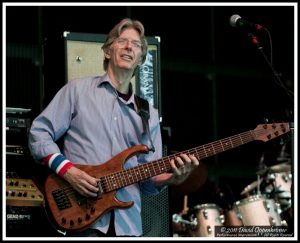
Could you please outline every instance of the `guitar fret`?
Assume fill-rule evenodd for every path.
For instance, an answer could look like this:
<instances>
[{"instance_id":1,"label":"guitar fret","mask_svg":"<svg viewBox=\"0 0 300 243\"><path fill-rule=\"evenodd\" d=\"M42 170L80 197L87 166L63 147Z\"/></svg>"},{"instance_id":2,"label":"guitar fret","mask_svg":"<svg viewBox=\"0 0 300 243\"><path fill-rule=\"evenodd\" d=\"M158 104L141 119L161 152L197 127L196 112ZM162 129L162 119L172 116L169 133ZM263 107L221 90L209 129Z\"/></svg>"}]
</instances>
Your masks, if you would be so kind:
<instances>
[{"instance_id":1,"label":"guitar fret","mask_svg":"<svg viewBox=\"0 0 300 243\"><path fill-rule=\"evenodd\" d=\"M162 165L159 166L160 170L160 172L164 172L163 173L167 171L168 169L166 165L164 160L163 160L160 162L164 164L161 166ZM170 164L170 159L168 163Z\"/></svg>"},{"instance_id":2,"label":"guitar fret","mask_svg":"<svg viewBox=\"0 0 300 243\"><path fill-rule=\"evenodd\" d=\"M145 164L146 169L145 170L147 176L147 172L149 177L151 176L151 173L149 169L149 164Z\"/></svg>"},{"instance_id":3,"label":"guitar fret","mask_svg":"<svg viewBox=\"0 0 300 243\"><path fill-rule=\"evenodd\" d=\"M106 182L108 191L111 191L112 189L110 184L110 180L108 180L108 176L106 176L104 177Z\"/></svg>"},{"instance_id":4,"label":"guitar fret","mask_svg":"<svg viewBox=\"0 0 300 243\"><path fill-rule=\"evenodd\" d=\"M156 169L154 165L156 163L150 163L151 166L152 164L153 171L153 175L155 173Z\"/></svg>"},{"instance_id":5,"label":"guitar fret","mask_svg":"<svg viewBox=\"0 0 300 243\"><path fill-rule=\"evenodd\" d=\"M208 144L207 146L206 153L207 151L208 156L210 156L214 154L210 148L208 146L213 146ZM205 147L204 148L205 150Z\"/></svg>"},{"instance_id":6,"label":"guitar fret","mask_svg":"<svg viewBox=\"0 0 300 243\"><path fill-rule=\"evenodd\" d=\"M108 190L106 179L106 177L101 177L100 180L101 185L104 192L107 192Z\"/></svg>"},{"instance_id":7,"label":"guitar fret","mask_svg":"<svg viewBox=\"0 0 300 243\"><path fill-rule=\"evenodd\" d=\"M141 170L142 174L141 173L142 177L143 178L147 177L148 169L145 167L147 167L146 164L143 166L142 167L142 172Z\"/></svg>"},{"instance_id":8,"label":"guitar fret","mask_svg":"<svg viewBox=\"0 0 300 243\"><path fill-rule=\"evenodd\" d=\"M234 146L232 147L236 147L240 145L241 143L237 137L238 136L235 136L235 140L232 140Z\"/></svg>"},{"instance_id":9,"label":"guitar fret","mask_svg":"<svg viewBox=\"0 0 300 243\"><path fill-rule=\"evenodd\" d=\"M128 173L128 178L127 176L129 183L133 183L134 182L134 178L133 178L131 170L129 170Z\"/></svg>"},{"instance_id":10,"label":"guitar fret","mask_svg":"<svg viewBox=\"0 0 300 243\"><path fill-rule=\"evenodd\" d=\"M216 146L213 147L214 153L214 154L218 154L217 153L222 151L220 148L220 147L217 142L212 143Z\"/></svg>"},{"instance_id":11,"label":"guitar fret","mask_svg":"<svg viewBox=\"0 0 300 243\"><path fill-rule=\"evenodd\" d=\"M116 182L115 177L116 176L112 175L110 177L112 184L112 189L115 189L116 187Z\"/></svg>"},{"instance_id":12,"label":"guitar fret","mask_svg":"<svg viewBox=\"0 0 300 243\"><path fill-rule=\"evenodd\" d=\"M204 144L202 147L204 148L202 149L205 153L205 157L208 157L208 155L204 147Z\"/></svg>"},{"instance_id":13,"label":"guitar fret","mask_svg":"<svg viewBox=\"0 0 300 243\"><path fill-rule=\"evenodd\" d=\"M134 169L129 169L128 171L129 175L129 179L131 183L135 183L133 182L137 181L136 175L135 174L133 170Z\"/></svg>"},{"instance_id":14,"label":"guitar fret","mask_svg":"<svg viewBox=\"0 0 300 243\"><path fill-rule=\"evenodd\" d=\"M224 150L224 146L223 148L222 140L220 140L220 143L222 147L223 152Z\"/></svg>"},{"instance_id":15,"label":"guitar fret","mask_svg":"<svg viewBox=\"0 0 300 243\"><path fill-rule=\"evenodd\" d=\"M107 179L109 191L113 190L112 189L112 187L109 179L107 175Z\"/></svg>"},{"instance_id":16,"label":"guitar fret","mask_svg":"<svg viewBox=\"0 0 300 243\"><path fill-rule=\"evenodd\" d=\"M124 175L123 170L121 173L120 171L117 175L116 173L116 178L120 187L121 187L126 184L124 182L124 179L126 183L126 177Z\"/></svg>"},{"instance_id":17,"label":"guitar fret","mask_svg":"<svg viewBox=\"0 0 300 243\"><path fill-rule=\"evenodd\" d=\"M240 134L239 135L239 136L241 140L241 144L243 144L243 140Z\"/></svg>"},{"instance_id":18,"label":"guitar fret","mask_svg":"<svg viewBox=\"0 0 300 243\"><path fill-rule=\"evenodd\" d=\"M233 147L232 144L231 140L229 138L230 143L230 145L226 139L223 139L222 145L223 147L223 151L227 150L228 149Z\"/></svg>"},{"instance_id":19,"label":"guitar fret","mask_svg":"<svg viewBox=\"0 0 300 243\"><path fill-rule=\"evenodd\" d=\"M134 169L135 173L135 174L137 178L137 180L140 180L141 179L141 175L140 175L138 167L137 167Z\"/></svg>"},{"instance_id":20,"label":"guitar fret","mask_svg":"<svg viewBox=\"0 0 300 243\"><path fill-rule=\"evenodd\" d=\"M119 177L118 175L118 180L120 187L124 187L122 186L126 185L127 181L127 178L125 173L124 172L123 170L122 172L118 173Z\"/></svg>"},{"instance_id":21,"label":"guitar fret","mask_svg":"<svg viewBox=\"0 0 300 243\"><path fill-rule=\"evenodd\" d=\"M156 171L154 165L153 167L153 163L149 163L147 164L149 169L150 175L152 175L156 174Z\"/></svg>"},{"instance_id":22,"label":"guitar fret","mask_svg":"<svg viewBox=\"0 0 300 243\"><path fill-rule=\"evenodd\" d=\"M211 145L213 150L213 154L216 154L215 147L214 148L214 143L211 144L213 145Z\"/></svg>"}]
</instances>

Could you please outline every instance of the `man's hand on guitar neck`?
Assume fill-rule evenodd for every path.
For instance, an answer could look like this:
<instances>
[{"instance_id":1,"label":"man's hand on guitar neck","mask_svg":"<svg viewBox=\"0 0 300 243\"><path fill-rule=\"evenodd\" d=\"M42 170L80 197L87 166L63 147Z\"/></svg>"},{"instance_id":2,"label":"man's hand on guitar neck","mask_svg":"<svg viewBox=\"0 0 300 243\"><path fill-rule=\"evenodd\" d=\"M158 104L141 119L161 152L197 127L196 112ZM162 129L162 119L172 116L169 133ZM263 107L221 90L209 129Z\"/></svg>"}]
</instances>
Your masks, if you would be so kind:
<instances>
[{"instance_id":1,"label":"man's hand on guitar neck","mask_svg":"<svg viewBox=\"0 0 300 243\"><path fill-rule=\"evenodd\" d=\"M173 170L173 175L171 178L171 180L172 184L176 185L180 184L185 181L194 169L199 165L199 161L198 160L194 155L181 154L174 160L173 158L170 163Z\"/></svg>"},{"instance_id":2,"label":"man's hand on guitar neck","mask_svg":"<svg viewBox=\"0 0 300 243\"><path fill-rule=\"evenodd\" d=\"M162 184L171 185L178 185L184 182L199 164L199 163L198 159L193 155L181 154L180 155L170 161L171 166L173 171L173 173L167 173L156 176L155 180L156 180L157 185L164 185Z\"/></svg>"},{"instance_id":3,"label":"man's hand on guitar neck","mask_svg":"<svg viewBox=\"0 0 300 243\"><path fill-rule=\"evenodd\" d=\"M92 177L82 170L79 169L73 166L67 170L63 177L66 181L68 181L71 186L82 195L88 197L97 197L99 189L97 185L99 180L99 179Z\"/></svg>"}]
</instances>

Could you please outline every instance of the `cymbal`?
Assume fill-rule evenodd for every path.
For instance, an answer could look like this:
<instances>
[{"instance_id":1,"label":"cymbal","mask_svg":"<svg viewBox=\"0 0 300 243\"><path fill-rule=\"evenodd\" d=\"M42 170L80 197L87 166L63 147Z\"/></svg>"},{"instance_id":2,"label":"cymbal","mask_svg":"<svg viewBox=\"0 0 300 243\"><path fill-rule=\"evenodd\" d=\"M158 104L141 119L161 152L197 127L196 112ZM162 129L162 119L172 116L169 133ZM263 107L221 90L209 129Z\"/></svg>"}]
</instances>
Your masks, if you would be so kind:
<instances>
[{"instance_id":1,"label":"cymbal","mask_svg":"<svg viewBox=\"0 0 300 243\"><path fill-rule=\"evenodd\" d=\"M287 163L283 163L272 166L269 168L269 172L274 173L287 172L291 171L291 163L289 162L285 162Z\"/></svg>"},{"instance_id":2,"label":"cymbal","mask_svg":"<svg viewBox=\"0 0 300 243\"><path fill-rule=\"evenodd\" d=\"M285 161L290 162L291 158L290 160L290 156L279 156L278 158L277 156L277 161L280 162L287 162Z\"/></svg>"},{"instance_id":3,"label":"cymbal","mask_svg":"<svg viewBox=\"0 0 300 243\"><path fill-rule=\"evenodd\" d=\"M259 179L246 186L242 192L241 191L240 195L244 195L250 192L259 185L260 185L263 180L263 178L259 178Z\"/></svg>"},{"instance_id":4,"label":"cymbal","mask_svg":"<svg viewBox=\"0 0 300 243\"><path fill-rule=\"evenodd\" d=\"M269 167L268 167L257 172L258 175L262 175L266 173L276 173L287 172L291 171L291 163L289 162L284 163L279 164Z\"/></svg>"}]
</instances>

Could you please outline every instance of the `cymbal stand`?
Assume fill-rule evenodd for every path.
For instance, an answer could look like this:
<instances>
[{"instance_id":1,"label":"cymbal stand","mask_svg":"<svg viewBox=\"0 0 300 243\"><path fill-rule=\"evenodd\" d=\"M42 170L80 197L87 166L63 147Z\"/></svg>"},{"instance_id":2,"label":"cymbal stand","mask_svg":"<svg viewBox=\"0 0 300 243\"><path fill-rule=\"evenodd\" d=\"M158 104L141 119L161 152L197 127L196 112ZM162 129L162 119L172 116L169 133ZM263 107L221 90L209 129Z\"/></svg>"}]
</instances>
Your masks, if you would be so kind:
<instances>
[{"instance_id":1,"label":"cymbal stand","mask_svg":"<svg viewBox=\"0 0 300 243\"><path fill-rule=\"evenodd\" d=\"M258 181L257 186L257 195L261 195L260 184L260 176L261 175L257 174L257 183Z\"/></svg>"}]
</instances>

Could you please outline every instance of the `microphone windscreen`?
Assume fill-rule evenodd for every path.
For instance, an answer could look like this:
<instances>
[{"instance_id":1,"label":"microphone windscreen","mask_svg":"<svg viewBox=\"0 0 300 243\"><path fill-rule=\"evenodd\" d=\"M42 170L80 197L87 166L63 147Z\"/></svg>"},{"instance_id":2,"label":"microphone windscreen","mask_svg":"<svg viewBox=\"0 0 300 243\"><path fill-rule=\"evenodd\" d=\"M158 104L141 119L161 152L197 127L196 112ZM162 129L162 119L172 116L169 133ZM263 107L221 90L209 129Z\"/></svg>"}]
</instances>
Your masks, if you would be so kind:
<instances>
[{"instance_id":1,"label":"microphone windscreen","mask_svg":"<svg viewBox=\"0 0 300 243\"><path fill-rule=\"evenodd\" d=\"M236 24L239 18L240 20L241 18L242 17L236 14L234 16L233 14L230 18L230 25L233 27L237 27Z\"/></svg>"}]
</instances>

